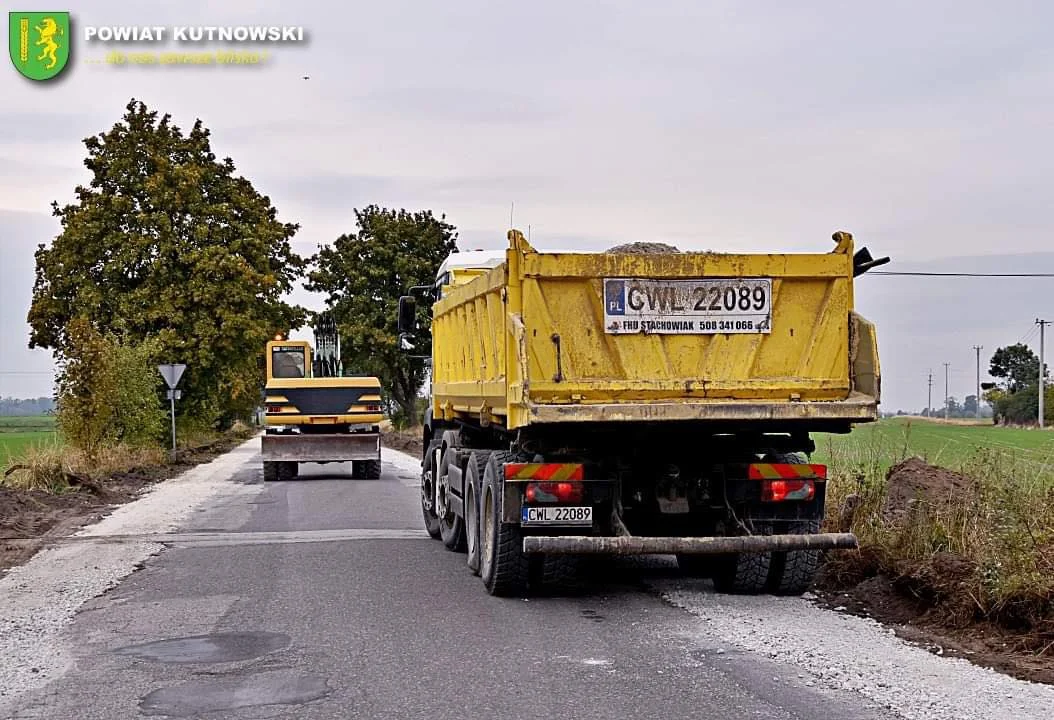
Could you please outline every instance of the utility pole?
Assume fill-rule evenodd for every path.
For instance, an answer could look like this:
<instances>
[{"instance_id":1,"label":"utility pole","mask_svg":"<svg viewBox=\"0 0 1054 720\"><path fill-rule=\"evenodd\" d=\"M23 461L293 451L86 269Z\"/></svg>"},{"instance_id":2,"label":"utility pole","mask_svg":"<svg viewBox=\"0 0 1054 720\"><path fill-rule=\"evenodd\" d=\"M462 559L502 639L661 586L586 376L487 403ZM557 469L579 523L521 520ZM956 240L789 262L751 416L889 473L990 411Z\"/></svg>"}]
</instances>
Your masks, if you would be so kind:
<instances>
[{"instance_id":1,"label":"utility pole","mask_svg":"<svg viewBox=\"0 0 1054 720\"><path fill-rule=\"evenodd\" d=\"M980 419L981 415L981 396L980 373L980 353L984 346L974 346L977 356L976 394L975 398L976 412L976 418Z\"/></svg>"},{"instance_id":2,"label":"utility pole","mask_svg":"<svg viewBox=\"0 0 1054 720\"><path fill-rule=\"evenodd\" d=\"M932 387L933 383L932 368L929 372L928 381L928 396L926 414L927 417L932 417Z\"/></svg>"},{"instance_id":3,"label":"utility pole","mask_svg":"<svg viewBox=\"0 0 1054 720\"><path fill-rule=\"evenodd\" d=\"M1036 319L1036 323L1040 328L1039 376L1038 419L1038 424L1040 428L1044 428L1044 414L1045 376L1044 353L1044 336L1045 326L1051 322L1046 320Z\"/></svg>"},{"instance_id":4,"label":"utility pole","mask_svg":"<svg viewBox=\"0 0 1054 720\"><path fill-rule=\"evenodd\" d=\"M945 403L944 412L945 420L949 420L949 385L948 381L949 367L950 363L942 363L945 367Z\"/></svg>"}]
</instances>

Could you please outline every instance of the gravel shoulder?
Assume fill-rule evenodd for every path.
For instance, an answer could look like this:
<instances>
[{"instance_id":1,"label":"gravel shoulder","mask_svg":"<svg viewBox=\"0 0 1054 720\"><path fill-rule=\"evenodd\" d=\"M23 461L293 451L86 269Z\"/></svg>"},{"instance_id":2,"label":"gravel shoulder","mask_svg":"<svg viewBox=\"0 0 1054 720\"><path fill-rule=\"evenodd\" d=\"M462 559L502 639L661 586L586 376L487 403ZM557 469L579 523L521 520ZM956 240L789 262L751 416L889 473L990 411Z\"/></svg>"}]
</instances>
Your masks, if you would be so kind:
<instances>
[{"instance_id":1,"label":"gravel shoulder","mask_svg":"<svg viewBox=\"0 0 1054 720\"><path fill-rule=\"evenodd\" d=\"M817 686L858 693L863 701L888 709L906 720L1021 719L1049 717L1054 703L1054 687L1018 680L960 659L939 656L899 639L893 630L875 621L818 607L806 598L747 597L713 594L706 583L681 580L661 580L653 585L665 601L698 617L696 637L728 643L798 669L801 675Z\"/></svg>"}]
</instances>

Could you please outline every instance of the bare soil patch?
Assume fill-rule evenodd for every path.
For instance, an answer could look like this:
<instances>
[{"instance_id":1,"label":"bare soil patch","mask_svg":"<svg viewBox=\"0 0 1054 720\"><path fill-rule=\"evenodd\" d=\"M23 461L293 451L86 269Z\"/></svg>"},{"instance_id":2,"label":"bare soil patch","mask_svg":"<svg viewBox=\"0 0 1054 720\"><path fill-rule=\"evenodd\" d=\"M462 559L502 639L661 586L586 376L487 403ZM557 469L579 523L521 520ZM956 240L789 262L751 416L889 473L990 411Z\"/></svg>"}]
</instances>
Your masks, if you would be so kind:
<instances>
[{"instance_id":1,"label":"bare soil patch","mask_svg":"<svg viewBox=\"0 0 1054 720\"><path fill-rule=\"evenodd\" d=\"M0 572L26 562L53 538L67 536L105 516L116 507L135 499L148 487L158 482L175 477L200 464L208 462L229 451L246 440L246 436L231 436L202 446L180 451L171 464L133 468L100 481L72 478L70 490L60 493L50 493L38 490L19 490L0 486Z\"/></svg>"}]
</instances>

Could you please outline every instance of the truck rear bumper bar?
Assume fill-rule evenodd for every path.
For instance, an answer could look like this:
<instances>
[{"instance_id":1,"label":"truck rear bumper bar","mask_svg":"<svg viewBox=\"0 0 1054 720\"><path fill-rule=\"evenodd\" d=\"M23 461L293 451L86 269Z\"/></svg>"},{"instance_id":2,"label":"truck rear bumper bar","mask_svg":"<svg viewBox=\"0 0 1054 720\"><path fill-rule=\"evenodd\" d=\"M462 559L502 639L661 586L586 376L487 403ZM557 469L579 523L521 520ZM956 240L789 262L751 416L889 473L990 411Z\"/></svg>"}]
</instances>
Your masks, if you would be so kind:
<instances>
[{"instance_id":1,"label":"truck rear bumper bar","mask_svg":"<svg viewBox=\"0 0 1054 720\"><path fill-rule=\"evenodd\" d=\"M350 433L348 434L266 434L261 437L261 453L264 461L291 462L330 462L376 460L380 458L380 435L376 433Z\"/></svg>"},{"instance_id":2,"label":"truck rear bumper bar","mask_svg":"<svg viewBox=\"0 0 1054 720\"><path fill-rule=\"evenodd\" d=\"M729 553L804 550L854 549L859 547L857 536L851 533L822 533L810 535L762 535L734 537L656 537L634 536L598 537L588 536L530 536L523 539L523 553L631 555L658 554L724 554Z\"/></svg>"}]
</instances>

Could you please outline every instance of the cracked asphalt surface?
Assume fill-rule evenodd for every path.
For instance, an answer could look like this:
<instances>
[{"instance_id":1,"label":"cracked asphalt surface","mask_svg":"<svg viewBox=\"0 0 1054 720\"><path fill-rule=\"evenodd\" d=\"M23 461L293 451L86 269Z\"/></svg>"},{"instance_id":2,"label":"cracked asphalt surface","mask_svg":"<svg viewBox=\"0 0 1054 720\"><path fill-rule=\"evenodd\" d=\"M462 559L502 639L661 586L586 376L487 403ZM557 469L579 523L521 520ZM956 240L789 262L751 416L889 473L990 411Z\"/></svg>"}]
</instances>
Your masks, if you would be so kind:
<instances>
[{"instance_id":1,"label":"cracked asphalt surface","mask_svg":"<svg viewBox=\"0 0 1054 720\"><path fill-rule=\"evenodd\" d=\"M492 598L465 566L465 558L424 535L414 459L387 451L381 480L351 480L344 465L302 466L298 480L263 484L258 453L250 447L222 468L225 490L206 499L172 527L155 529L161 544L136 570L102 594L87 600L45 648L71 660L48 671L46 682L3 688L0 716L14 718L336 718L690 718L853 719L897 717L852 693L824 688L791 667L695 632L700 618L663 601L652 584L675 582L669 564L607 563L583 586L525 600ZM121 552L121 539L105 550Z\"/></svg>"}]
</instances>

